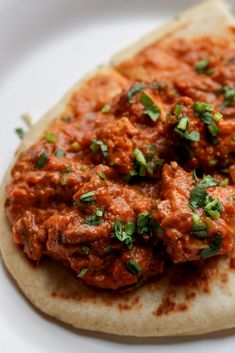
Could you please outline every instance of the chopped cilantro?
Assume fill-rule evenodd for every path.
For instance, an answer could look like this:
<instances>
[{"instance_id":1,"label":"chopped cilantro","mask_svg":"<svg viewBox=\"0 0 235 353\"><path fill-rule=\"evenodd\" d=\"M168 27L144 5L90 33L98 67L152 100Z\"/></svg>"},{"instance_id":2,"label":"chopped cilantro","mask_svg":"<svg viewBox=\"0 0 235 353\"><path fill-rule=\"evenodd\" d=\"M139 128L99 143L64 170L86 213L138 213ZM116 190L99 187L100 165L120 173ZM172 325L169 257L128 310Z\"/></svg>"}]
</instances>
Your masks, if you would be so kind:
<instances>
[{"instance_id":1,"label":"chopped cilantro","mask_svg":"<svg viewBox=\"0 0 235 353\"><path fill-rule=\"evenodd\" d=\"M46 132L45 131L44 136L47 142L55 144L57 139L56 140L56 136L52 133L48 132Z\"/></svg>"},{"instance_id":2,"label":"chopped cilantro","mask_svg":"<svg viewBox=\"0 0 235 353\"><path fill-rule=\"evenodd\" d=\"M187 116L182 116L175 129L175 132L183 138L187 140L189 140L193 142L198 142L200 139L200 133L196 131L189 132L189 120Z\"/></svg>"},{"instance_id":3,"label":"chopped cilantro","mask_svg":"<svg viewBox=\"0 0 235 353\"><path fill-rule=\"evenodd\" d=\"M140 98L141 103L143 104L145 109L144 110L144 114L148 115L150 119L154 122L157 121L161 114L161 110L160 109L154 102L150 96L149 96L144 92L142 92Z\"/></svg>"},{"instance_id":4,"label":"chopped cilantro","mask_svg":"<svg viewBox=\"0 0 235 353\"><path fill-rule=\"evenodd\" d=\"M197 113L203 113L207 111L213 111L214 108L212 104L203 102L195 102L194 105L194 112Z\"/></svg>"},{"instance_id":5,"label":"chopped cilantro","mask_svg":"<svg viewBox=\"0 0 235 353\"><path fill-rule=\"evenodd\" d=\"M209 60L207 59L200 59L202 60L198 60L195 65L195 68L198 73L205 74L209 74L211 73L211 69L208 68L209 64Z\"/></svg>"},{"instance_id":6,"label":"chopped cilantro","mask_svg":"<svg viewBox=\"0 0 235 353\"><path fill-rule=\"evenodd\" d=\"M117 239L125 244L128 248L132 248L134 238L133 240L133 238L135 231L135 223L130 221L125 224L121 221L115 221L113 227L114 227L114 231L113 236L117 238Z\"/></svg>"},{"instance_id":7,"label":"chopped cilantro","mask_svg":"<svg viewBox=\"0 0 235 353\"><path fill-rule=\"evenodd\" d=\"M64 151L60 149L56 149L55 152L55 156L59 158L63 157L65 153L64 152Z\"/></svg>"},{"instance_id":8,"label":"chopped cilantro","mask_svg":"<svg viewBox=\"0 0 235 353\"><path fill-rule=\"evenodd\" d=\"M229 179L228 178L224 178L220 183L221 186L227 186L229 183Z\"/></svg>"},{"instance_id":9,"label":"chopped cilantro","mask_svg":"<svg viewBox=\"0 0 235 353\"><path fill-rule=\"evenodd\" d=\"M201 217L197 214L193 214L192 217L192 221L195 223L199 222L200 218Z\"/></svg>"},{"instance_id":10,"label":"chopped cilantro","mask_svg":"<svg viewBox=\"0 0 235 353\"><path fill-rule=\"evenodd\" d=\"M84 277L85 273L86 274L88 270L88 268L83 268L78 274L77 276L80 278Z\"/></svg>"},{"instance_id":11,"label":"chopped cilantro","mask_svg":"<svg viewBox=\"0 0 235 353\"><path fill-rule=\"evenodd\" d=\"M90 250L90 247L87 245L82 245L81 247L82 251L86 254L89 254Z\"/></svg>"},{"instance_id":12,"label":"chopped cilantro","mask_svg":"<svg viewBox=\"0 0 235 353\"><path fill-rule=\"evenodd\" d=\"M208 231L206 223L202 222L197 222L193 225L192 230L192 234L195 235L200 238L204 238L208 236Z\"/></svg>"},{"instance_id":13,"label":"chopped cilantro","mask_svg":"<svg viewBox=\"0 0 235 353\"><path fill-rule=\"evenodd\" d=\"M215 238L214 242L209 246L211 247L206 248L202 250L201 249L200 255L201 257L206 258L216 255L219 252L222 241L221 233L220 232L216 232L215 234Z\"/></svg>"},{"instance_id":14,"label":"chopped cilantro","mask_svg":"<svg viewBox=\"0 0 235 353\"><path fill-rule=\"evenodd\" d=\"M102 172L97 172L97 173L102 180L103 178L103 180L107 178L105 174Z\"/></svg>"},{"instance_id":15,"label":"chopped cilantro","mask_svg":"<svg viewBox=\"0 0 235 353\"><path fill-rule=\"evenodd\" d=\"M97 208L96 212L92 215L86 218L84 222L85 224L93 226L91 225L99 225L101 223L104 212L104 206L100 206L102 207Z\"/></svg>"},{"instance_id":16,"label":"chopped cilantro","mask_svg":"<svg viewBox=\"0 0 235 353\"><path fill-rule=\"evenodd\" d=\"M211 187L216 186L220 185L219 184L211 175L204 175L202 180L197 186L201 188Z\"/></svg>"},{"instance_id":17,"label":"chopped cilantro","mask_svg":"<svg viewBox=\"0 0 235 353\"><path fill-rule=\"evenodd\" d=\"M171 116L170 113L167 113L165 117L167 121L168 120L172 117Z\"/></svg>"},{"instance_id":18,"label":"chopped cilantro","mask_svg":"<svg viewBox=\"0 0 235 353\"><path fill-rule=\"evenodd\" d=\"M21 140L22 138L23 140L23 138L25 134L24 130L22 129L24 128L17 128L16 127L15 132Z\"/></svg>"},{"instance_id":19,"label":"chopped cilantro","mask_svg":"<svg viewBox=\"0 0 235 353\"><path fill-rule=\"evenodd\" d=\"M79 198L82 203L91 203L95 201L95 193L94 191L90 191L90 192L85 193L80 196Z\"/></svg>"},{"instance_id":20,"label":"chopped cilantro","mask_svg":"<svg viewBox=\"0 0 235 353\"><path fill-rule=\"evenodd\" d=\"M222 210L222 205L219 199L215 199L210 196L207 196L205 201L205 205L204 209L206 214L215 220L216 220L220 217Z\"/></svg>"},{"instance_id":21,"label":"chopped cilantro","mask_svg":"<svg viewBox=\"0 0 235 353\"><path fill-rule=\"evenodd\" d=\"M45 151L43 151L40 155L36 164L37 168L41 169L42 168L44 167L48 159L48 153Z\"/></svg>"},{"instance_id":22,"label":"chopped cilantro","mask_svg":"<svg viewBox=\"0 0 235 353\"><path fill-rule=\"evenodd\" d=\"M151 228L151 215L146 211L142 213L140 213L137 217L137 232L139 235L143 235L149 233Z\"/></svg>"},{"instance_id":23,"label":"chopped cilantro","mask_svg":"<svg viewBox=\"0 0 235 353\"><path fill-rule=\"evenodd\" d=\"M64 122L68 123L71 122L72 118L70 116L66 116L61 118Z\"/></svg>"},{"instance_id":24,"label":"chopped cilantro","mask_svg":"<svg viewBox=\"0 0 235 353\"><path fill-rule=\"evenodd\" d=\"M137 276L140 274L142 268L141 267L139 263L134 259L130 259L126 264L127 270L131 273Z\"/></svg>"},{"instance_id":25,"label":"chopped cilantro","mask_svg":"<svg viewBox=\"0 0 235 353\"><path fill-rule=\"evenodd\" d=\"M127 98L129 102L130 102L135 95L139 92L144 89L156 89L160 87L164 87L168 84L164 82L155 82L153 83L148 84L142 83L138 83L133 86L132 87L129 91L127 95Z\"/></svg>"},{"instance_id":26,"label":"chopped cilantro","mask_svg":"<svg viewBox=\"0 0 235 353\"><path fill-rule=\"evenodd\" d=\"M105 114L110 112L111 108L111 105L110 104L106 104L106 106L105 104L101 110L101 112Z\"/></svg>"},{"instance_id":27,"label":"chopped cilantro","mask_svg":"<svg viewBox=\"0 0 235 353\"><path fill-rule=\"evenodd\" d=\"M216 121L218 121L222 119L223 117L223 116L220 112L216 112L213 116L213 119Z\"/></svg>"},{"instance_id":28,"label":"chopped cilantro","mask_svg":"<svg viewBox=\"0 0 235 353\"><path fill-rule=\"evenodd\" d=\"M235 95L235 87L222 87L219 92L224 94L224 98L223 107L231 106L233 105L235 100L234 101Z\"/></svg>"},{"instance_id":29,"label":"chopped cilantro","mask_svg":"<svg viewBox=\"0 0 235 353\"><path fill-rule=\"evenodd\" d=\"M140 149L136 148L134 151L134 156L137 162L141 165L147 166L146 165L146 160L144 156L144 155Z\"/></svg>"},{"instance_id":30,"label":"chopped cilantro","mask_svg":"<svg viewBox=\"0 0 235 353\"><path fill-rule=\"evenodd\" d=\"M61 181L61 185L66 185L67 183L67 178L66 177L62 177L60 183Z\"/></svg>"},{"instance_id":31,"label":"chopped cilantro","mask_svg":"<svg viewBox=\"0 0 235 353\"><path fill-rule=\"evenodd\" d=\"M77 151L77 152L81 150L81 148L78 142L76 141L75 141L71 144L71 148L75 151Z\"/></svg>"},{"instance_id":32,"label":"chopped cilantro","mask_svg":"<svg viewBox=\"0 0 235 353\"><path fill-rule=\"evenodd\" d=\"M100 150L104 158L107 159L108 157L108 146L101 140L93 140L90 146L91 151L95 154L98 150Z\"/></svg>"},{"instance_id":33,"label":"chopped cilantro","mask_svg":"<svg viewBox=\"0 0 235 353\"><path fill-rule=\"evenodd\" d=\"M190 191L190 201L189 203L192 209L194 209L201 208L204 204L205 199L207 195L207 191L202 189L197 186L196 186L191 190Z\"/></svg>"},{"instance_id":34,"label":"chopped cilantro","mask_svg":"<svg viewBox=\"0 0 235 353\"><path fill-rule=\"evenodd\" d=\"M74 168L70 165L66 167L65 170L67 173L71 172L73 169Z\"/></svg>"},{"instance_id":35,"label":"chopped cilantro","mask_svg":"<svg viewBox=\"0 0 235 353\"><path fill-rule=\"evenodd\" d=\"M189 201L190 206L194 209L203 207L207 195L207 191L205 190L203 190L207 187L217 186L219 184L218 183L212 176L208 175L207 175L205 176L204 176L202 181L197 184L191 191L190 189L190 203Z\"/></svg>"},{"instance_id":36,"label":"chopped cilantro","mask_svg":"<svg viewBox=\"0 0 235 353\"><path fill-rule=\"evenodd\" d=\"M180 104L175 105L173 112L176 117L180 117L179 116L182 111L183 107L183 103L178 103Z\"/></svg>"}]
</instances>

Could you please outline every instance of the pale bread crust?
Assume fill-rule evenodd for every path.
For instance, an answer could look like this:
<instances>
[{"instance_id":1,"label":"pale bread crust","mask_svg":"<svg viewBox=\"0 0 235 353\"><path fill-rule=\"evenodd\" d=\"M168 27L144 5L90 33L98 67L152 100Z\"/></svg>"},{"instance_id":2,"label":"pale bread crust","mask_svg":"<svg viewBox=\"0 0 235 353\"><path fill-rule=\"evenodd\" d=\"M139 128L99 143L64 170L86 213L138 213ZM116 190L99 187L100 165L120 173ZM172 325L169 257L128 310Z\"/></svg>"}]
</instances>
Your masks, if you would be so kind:
<instances>
[{"instance_id":1,"label":"pale bread crust","mask_svg":"<svg viewBox=\"0 0 235 353\"><path fill-rule=\"evenodd\" d=\"M235 326L235 272L229 268L229 258L223 258L219 259L218 271L211 282L209 293L200 289L182 286L178 287L174 298L175 302L188 304L186 309L172 311L167 315L158 315L154 314L164 300L165 296L173 290L174 286L170 283L170 279L174 274L165 274L163 278L154 284L150 284L128 294L114 297L110 294L85 287L63 268L53 262L43 261L38 268L34 268L12 240L11 230L4 212L5 186L10 181L10 168L1 184L0 205L0 245L2 257L7 268L23 292L36 307L45 313L77 328L99 331L121 335L144 336L168 336L201 334L222 329L230 328ZM191 23L186 32L191 35L201 34L200 25L207 26L207 34L214 34L220 28L219 34L227 34L227 26L231 24L232 19L228 12L225 4L220 1L210 1L184 14L184 21ZM12 164L13 165L18 157L20 152L36 141L52 120L63 112L70 96L80 87L86 84L85 80L72 88L69 93L36 124L28 131ZM167 26L145 42L144 46L159 37L164 36L169 27L177 31L181 31L181 20ZM190 288L197 295L192 299L185 301L185 295ZM200 20L201 9L206 9L208 15L206 23ZM118 77L118 73L107 67L107 74ZM124 58L119 56L112 61L116 63ZM134 54L131 49L129 54L125 53L129 57ZM226 276L226 284L220 279ZM140 49L139 45L135 51Z\"/></svg>"},{"instance_id":2,"label":"pale bread crust","mask_svg":"<svg viewBox=\"0 0 235 353\"><path fill-rule=\"evenodd\" d=\"M233 15L229 6L224 0L208 0L201 3L190 9L183 12L175 17L175 19L159 28L157 28L123 50L115 54L111 59L111 64L115 67L124 61L132 59L136 54L146 47L150 45L158 40L163 39L169 41L178 37L196 37L210 35L214 35L220 37L230 39L228 38L234 39L234 33L228 28L235 24Z\"/></svg>"}]
</instances>

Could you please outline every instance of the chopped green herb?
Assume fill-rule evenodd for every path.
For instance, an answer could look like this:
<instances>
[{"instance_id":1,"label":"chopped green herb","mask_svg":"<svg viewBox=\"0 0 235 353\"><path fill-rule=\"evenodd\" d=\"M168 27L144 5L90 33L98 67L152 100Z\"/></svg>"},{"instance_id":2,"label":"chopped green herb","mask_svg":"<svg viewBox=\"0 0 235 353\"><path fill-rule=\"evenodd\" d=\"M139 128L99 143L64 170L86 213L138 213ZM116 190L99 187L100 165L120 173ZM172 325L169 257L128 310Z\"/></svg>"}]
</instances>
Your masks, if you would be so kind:
<instances>
[{"instance_id":1,"label":"chopped green herb","mask_svg":"<svg viewBox=\"0 0 235 353\"><path fill-rule=\"evenodd\" d=\"M206 214L215 220L216 220L220 217L222 210L222 205L219 199L215 199L210 196L207 196L205 201L205 205L204 209Z\"/></svg>"},{"instance_id":2,"label":"chopped green herb","mask_svg":"<svg viewBox=\"0 0 235 353\"><path fill-rule=\"evenodd\" d=\"M80 196L79 198L82 203L91 203L95 201L95 193L94 191L90 191L90 192L85 193Z\"/></svg>"},{"instance_id":3,"label":"chopped green herb","mask_svg":"<svg viewBox=\"0 0 235 353\"><path fill-rule=\"evenodd\" d=\"M86 254L89 254L90 250L90 247L87 245L82 245L81 247L82 251Z\"/></svg>"},{"instance_id":4,"label":"chopped green herb","mask_svg":"<svg viewBox=\"0 0 235 353\"><path fill-rule=\"evenodd\" d=\"M134 156L137 162L142 165L146 166L146 160L143 153L142 152L142 151L137 148L134 151Z\"/></svg>"},{"instance_id":5,"label":"chopped green herb","mask_svg":"<svg viewBox=\"0 0 235 353\"><path fill-rule=\"evenodd\" d=\"M206 191L202 189L197 186L196 186L191 190L190 191L190 201L189 203L192 209L195 209L200 208L204 205L205 199L207 195L207 191Z\"/></svg>"},{"instance_id":6,"label":"chopped green herb","mask_svg":"<svg viewBox=\"0 0 235 353\"><path fill-rule=\"evenodd\" d=\"M189 120L187 116L182 116L175 129L175 132L183 138L184 138L187 140L193 141L194 142L198 142L200 139L200 133L196 131L189 132Z\"/></svg>"},{"instance_id":7,"label":"chopped green herb","mask_svg":"<svg viewBox=\"0 0 235 353\"><path fill-rule=\"evenodd\" d=\"M56 136L52 133L46 132L45 131L44 136L47 142L55 144L57 139L56 140Z\"/></svg>"},{"instance_id":8,"label":"chopped green herb","mask_svg":"<svg viewBox=\"0 0 235 353\"><path fill-rule=\"evenodd\" d=\"M219 91L219 92L224 94L224 98L223 107L232 106L234 104L235 92L235 87L222 87Z\"/></svg>"},{"instance_id":9,"label":"chopped green herb","mask_svg":"<svg viewBox=\"0 0 235 353\"><path fill-rule=\"evenodd\" d=\"M64 122L68 123L71 122L72 118L70 116L66 116L61 118Z\"/></svg>"},{"instance_id":10,"label":"chopped green herb","mask_svg":"<svg viewBox=\"0 0 235 353\"><path fill-rule=\"evenodd\" d=\"M146 175L146 173L153 174L155 173L157 166L161 166L164 162L164 160L155 158L155 151L150 150L150 152L143 154L143 153L140 149L136 148L134 151L134 157L135 159L134 164L135 170L130 171L126 178L126 181L129 182L133 176L140 176L142 177ZM151 146L154 147L156 146Z\"/></svg>"},{"instance_id":11,"label":"chopped green herb","mask_svg":"<svg viewBox=\"0 0 235 353\"><path fill-rule=\"evenodd\" d=\"M16 127L15 132L21 140L22 138L23 140L23 138L25 134L24 130L22 129L24 128L17 128Z\"/></svg>"},{"instance_id":12,"label":"chopped green herb","mask_svg":"<svg viewBox=\"0 0 235 353\"><path fill-rule=\"evenodd\" d=\"M71 172L73 169L74 168L70 165L66 167L65 170L67 173Z\"/></svg>"},{"instance_id":13,"label":"chopped green herb","mask_svg":"<svg viewBox=\"0 0 235 353\"><path fill-rule=\"evenodd\" d=\"M56 149L55 152L55 156L59 158L63 157L65 153L64 152L64 151L60 149Z\"/></svg>"},{"instance_id":14,"label":"chopped green herb","mask_svg":"<svg viewBox=\"0 0 235 353\"><path fill-rule=\"evenodd\" d=\"M108 146L101 140L93 140L90 146L91 151L95 154L98 150L100 150L104 158L107 159L108 157Z\"/></svg>"},{"instance_id":15,"label":"chopped green herb","mask_svg":"<svg viewBox=\"0 0 235 353\"><path fill-rule=\"evenodd\" d=\"M143 235L148 233L150 232L151 222L151 215L146 211L142 213L140 213L137 217L137 232L139 235Z\"/></svg>"},{"instance_id":16,"label":"chopped green herb","mask_svg":"<svg viewBox=\"0 0 235 353\"><path fill-rule=\"evenodd\" d=\"M200 139L200 133L196 131L192 131L192 132L185 134L185 138L188 140L192 141L193 142L198 142Z\"/></svg>"},{"instance_id":17,"label":"chopped green herb","mask_svg":"<svg viewBox=\"0 0 235 353\"><path fill-rule=\"evenodd\" d=\"M223 117L223 116L220 112L216 112L213 116L213 119L216 121L218 121L222 119Z\"/></svg>"},{"instance_id":18,"label":"chopped green herb","mask_svg":"<svg viewBox=\"0 0 235 353\"><path fill-rule=\"evenodd\" d=\"M66 185L67 183L67 178L63 177L62 176L60 183L61 181L61 185Z\"/></svg>"},{"instance_id":19,"label":"chopped green herb","mask_svg":"<svg viewBox=\"0 0 235 353\"><path fill-rule=\"evenodd\" d=\"M105 104L107 105L104 105L101 111L101 112L105 114L110 112L111 108L111 105L109 104Z\"/></svg>"},{"instance_id":20,"label":"chopped green herb","mask_svg":"<svg viewBox=\"0 0 235 353\"><path fill-rule=\"evenodd\" d=\"M188 129L189 121L188 117L187 116L183 116L180 120L177 126L177 129L179 129L183 131L184 131Z\"/></svg>"},{"instance_id":21,"label":"chopped green herb","mask_svg":"<svg viewBox=\"0 0 235 353\"><path fill-rule=\"evenodd\" d=\"M159 236L162 236L163 235L163 231L161 227L159 222L157 220L153 219L152 220L151 224L152 228L153 234L155 234Z\"/></svg>"},{"instance_id":22,"label":"chopped green herb","mask_svg":"<svg viewBox=\"0 0 235 353\"><path fill-rule=\"evenodd\" d=\"M208 129L211 135L214 137L218 136L220 132L220 128L215 124L210 124L209 126L208 124Z\"/></svg>"},{"instance_id":23,"label":"chopped green herb","mask_svg":"<svg viewBox=\"0 0 235 353\"><path fill-rule=\"evenodd\" d=\"M135 95L139 92L144 89L156 89L160 87L164 87L168 84L164 82L156 82L154 83L147 84L143 83L138 83L133 86L129 91L127 95L127 98L129 102L130 102Z\"/></svg>"},{"instance_id":24,"label":"chopped green herb","mask_svg":"<svg viewBox=\"0 0 235 353\"><path fill-rule=\"evenodd\" d=\"M84 223L92 226L93 225L99 225L101 223L103 214L104 214L104 206L100 206L102 207L97 208L96 212L92 215L86 218L84 222Z\"/></svg>"},{"instance_id":25,"label":"chopped green herb","mask_svg":"<svg viewBox=\"0 0 235 353\"><path fill-rule=\"evenodd\" d=\"M141 103L143 104L145 109L144 110L144 114L148 115L153 122L157 121L161 114L161 110L160 109L154 102L150 96L149 96L144 92L142 92L140 98Z\"/></svg>"},{"instance_id":26,"label":"chopped green herb","mask_svg":"<svg viewBox=\"0 0 235 353\"><path fill-rule=\"evenodd\" d=\"M171 116L170 113L167 113L165 117L167 121L168 120L172 117Z\"/></svg>"},{"instance_id":27,"label":"chopped green herb","mask_svg":"<svg viewBox=\"0 0 235 353\"><path fill-rule=\"evenodd\" d=\"M114 231L113 236L117 238L117 239L125 244L128 248L132 248L134 239L133 238L135 231L135 223L131 222L127 222L125 225L122 221L115 221L113 227L114 225Z\"/></svg>"},{"instance_id":28,"label":"chopped green herb","mask_svg":"<svg viewBox=\"0 0 235 353\"><path fill-rule=\"evenodd\" d=\"M109 245L107 246L103 249L104 254L105 253L106 254L111 252L112 251L112 247Z\"/></svg>"},{"instance_id":29,"label":"chopped green herb","mask_svg":"<svg viewBox=\"0 0 235 353\"><path fill-rule=\"evenodd\" d=\"M224 178L220 183L221 186L227 186L229 183L229 179L228 178Z\"/></svg>"},{"instance_id":30,"label":"chopped green herb","mask_svg":"<svg viewBox=\"0 0 235 353\"><path fill-rule=\"evenodd\" d=\"M208 59L202 59L198 61L197 61L195 65L195 68L198 73L208 73L208 69L209 61Z\"/></svg>"},{"instance_id":31,"label":"chopped green herb","mask_svg":"<svg viewBox=\"0 0 235 353\"><path fill-rule=\"evenodd\" d=\"M48 153L45 151L43 151L40 155L38 160L36 164L37 168L41 169L42 168L44 167L48 159Z\"/></svg>"},{"instance_id":32,"label":"chopped green herb","mask_svg":"<svg viewBox=\"0 0 235 353\"><path fill-rule=\"evenodd\" d=\"M180 104L175 105L174 110L173 112L176 117L180 117L179 116L182 111L183 107L183 103L178 103Z\"/></svg>"},{"instance_id":33,"label":"chopped green herb","mask_svg":"<svg viewBox=\"0 0 235 353\"><path fill-rule=\"evenodd\" d=\"M217 121L221 119L222 118L222 114L218 113L212 114L212 110L214 109L212 104L201 102L195 102L194 107L194 111L197 116L207 125L208 140L213 144L217 144L218 143L217 138L220 132L220 128L216 125L215 121Z\"/></svg>"},{"instance_id":34,"label":"chopped green herb","mask_svg":"<svg viewBox=\"0 0 235 353\"><path fill-rule=\"evenodd\" d=\"M214 108L212 104L203 102L195 102L194 105L194 112L197 113L203 113L207 111L213 111Z\"/></svg>"},{"instance_id":35,"label":"chopped green herb","mask_svg":"<svg viewBox=\"0 0 235 353\"><path fill-rule=\"evenodd\" d=\"M88 268L83 268L79 273L77 276L80 278L84 277L85 273L86 274L88 270Z\"/></svg>"},{"instance_id":36,"label":"chopped green herb","mask_svg":"<svg viewBox=\"0 0 235 353\"><path fill-rule=\"evenodd\" d=\"M209 248L204 248L206 249L201 250L200 255L201 257L206 258L216 255L219 252L222 241L221 233L220 232L216 232L215 235L215 239L213 243L211 244Z\"/></svg>"},{"instance_id":37,"label":"chopped green herb","mask_svg":"<svg viewBox=\"0 0 235 353\"><path fill-rule=\"evenodd\" d=\"M193 176L193 180L196 182L198 182L198 178L196 173L196 169L193 169L192 176Z\"/></svg>"},{"instance_id":38,"label":"chopped green herb","mask_svg":"<svg viewBox=\"0 0 235 353\"><path fill-rule=\"evenodd\" d=\"M130 259L126 264L127 270L131 273L137 276L140 274L142 268L141 267L139 263L134 259Z\"/></svg>"},{"instance_id":39,"label":"chopped green herb","mask_svg":"<svg viewBox=\"0 0 235 353\"><path fill-rule=\"evenodd\" d=\"M204 238L208 236L208 231L206 223L202 222L197 222L193 225L192 230L192 234L200 238Z\"/></svg>"},{"instance_id":40,"label":"chopped green herb","mask_svg":"<svg viewBox=\"0 0 235 353\"><path fill-rule=\"evenodd\" d=\"M199 222L200 218L201 217L197 214L193 214L192 217L192 221L195 223Z\"/></svg>"},{"instance_id":41,"label":"chopped green herb","mask_svg":"<svg viewBox=\"0 0 235 353\"><path fill-rule=\"evenodd\" d=\"M71 144L71 148L75 151L80 151L81 149L81 148L78 142L76 141L75 141Z\"/></svg>"},{"instance_id":42,"label":"chopped green herb","mask_svg":"<svg viewBox=\"0 0 235 353\"><path fill-rule=\"evenodd\" d=\"M204 175L202 181L197 185L198 187L203 188L217 186L220 184L211 176L209 175Z\"/></svg>"},{"instance_id":43,"label":"chopped green herb","mask_svg":"<svg viewBox=\"0 0 235 353\"><path fill-rule=\"evenodd\" d=\"M194 209L203 207L206 199L207 194L207 190L203 190L207 187L217 186L219 184L218 183L212 176L208 175L207 175L203 177L202 181L197 184L190 192L190 203L189 201L190 206Z\"/></svg>"},{"instance_id":44,"label":"chopped green herb","mask_svg":"<svg viewBox=\"0 0 235 353\"><path fill-rule=\"evenodd\" d=\"M102 172L97 172L97 173L101 179L106 179L107 178L105 174Z\"/></svg>"}]
</instances>

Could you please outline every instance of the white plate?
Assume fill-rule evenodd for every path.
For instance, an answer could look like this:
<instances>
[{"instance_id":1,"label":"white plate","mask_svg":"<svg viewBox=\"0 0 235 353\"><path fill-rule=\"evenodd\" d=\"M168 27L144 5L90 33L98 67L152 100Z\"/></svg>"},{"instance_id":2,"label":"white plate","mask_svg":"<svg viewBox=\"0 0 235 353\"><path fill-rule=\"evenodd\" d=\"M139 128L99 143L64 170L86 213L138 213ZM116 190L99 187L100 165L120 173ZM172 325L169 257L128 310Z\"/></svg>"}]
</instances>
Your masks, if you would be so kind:
<instances>
[{"instance_id":1,"label":"white plate","mask_svg":"<svg viewBox=\"0 0 235 353\"><path fill-rule=\"evenodd\" d=\"M11 160L18 141L13 128L23 125L19 118L22 113L30 112L35 120L51 107L76 80L97 65L108 60L111 54L130 43L141 35L160 24L166 19L176 14L197 1L185 0L180 1L166 0L114 0L44 0L0 0L0 124L0 166L0 178ZM74 330L52 321L38 313L21 294L14 284L2 265L0 265L0 349L2 353L49 353L109 352L139 352L184 353L205 352L212 349L214 353L230 353L235 351L235 331L195 338L185 339L147 339L125 338Z\"/></svg>"}]
</instances>

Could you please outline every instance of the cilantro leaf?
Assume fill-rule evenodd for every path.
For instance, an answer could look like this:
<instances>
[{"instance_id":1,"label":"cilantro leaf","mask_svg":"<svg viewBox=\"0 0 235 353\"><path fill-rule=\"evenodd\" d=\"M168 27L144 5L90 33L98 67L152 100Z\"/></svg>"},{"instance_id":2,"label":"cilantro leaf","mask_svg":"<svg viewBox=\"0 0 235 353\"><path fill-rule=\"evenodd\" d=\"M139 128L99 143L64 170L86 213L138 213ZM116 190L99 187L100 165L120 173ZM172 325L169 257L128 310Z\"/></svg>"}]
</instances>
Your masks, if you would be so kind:
<instances>
[{"instance_id":1,"label":"cilantro leaf","mask_svg":"<svg viewBox=\"0 0 235 353\"><path fill-rule=\"evenodd\" d=\"M131 273L137 276L139 275L142 269L140 264L134 259L130 259L126 264L127 270Z\"/></svg>"},{"instance_id":2,"label":"cilantro leaf","mask_svg":"<svg viewBox=\"0 0 235 353\"><path fill-rule=\"evenodd\" d=\"M159 118L161 114L161 110L160 109L148 95L144 92L142 92L141 95L140 100L142 104L143 104L145 109L144 110L144 114L148 115L153 122L157 121Z\"/></svg>"},{"instance_id":3,"label":"cilantro leaf","mask_svg":"<svg viewBox=\"0 0 235 353\"><path fill-rule=\"evenodd\" d=\"M221 246L222 240L221 234L220 232L216 232L215 235L215 239L213 243L211 244L209 248L204 248L206 249L201 250L200 255L201 257L206 258L216 255L219 251Z\"/></svg>"}]
</instances>

